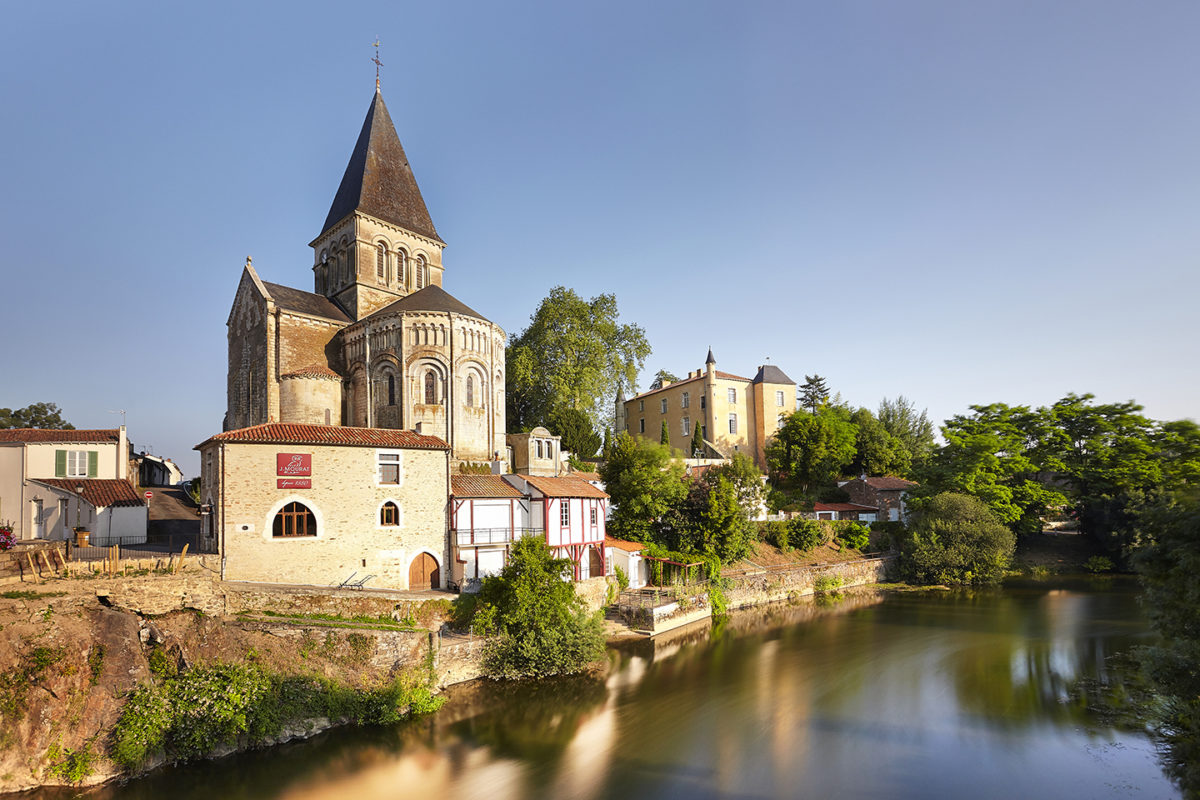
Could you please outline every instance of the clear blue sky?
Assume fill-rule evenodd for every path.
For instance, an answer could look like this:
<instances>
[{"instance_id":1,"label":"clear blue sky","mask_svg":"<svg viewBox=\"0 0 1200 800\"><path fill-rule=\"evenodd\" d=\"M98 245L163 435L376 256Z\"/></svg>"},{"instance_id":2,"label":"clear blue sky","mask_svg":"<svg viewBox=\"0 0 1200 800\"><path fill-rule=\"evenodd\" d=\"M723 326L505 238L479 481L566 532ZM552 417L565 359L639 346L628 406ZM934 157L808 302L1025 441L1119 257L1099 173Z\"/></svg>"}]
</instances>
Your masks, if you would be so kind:
<instances>
[{"instance_id":1,"label":"clear blue sky","mask_svg":"<svg viewBox=\"0 0 1200 800\"><path fill-rule=\"evenodd\" d=\"M372 39L382 38L383 93L446 248L445 288L516 335L552 285L563 284L585 296L615 291L625 320L644 326L653 348L641 385L661 366L680 374L700 366L711 343L721 369L749 376L768 357L798 382L815 372L856 406L904 393L940 421L977 403L1047 404L1069 392L1094 392L1102 402L1136 399L1160 420L1196 416L1200 281L1200 102L1200 3L998 1L474 3L134 3L19 3L5 9L6 43L0 54L5 336L0 351L0 407L55 401L77 427L112 427L126 408L131 439L196 471L194 445L220 429L225 406L225 322L246 254L266 280L312 289L310 240L318 234L373 93Z\"/></svg>"}]
</instances>

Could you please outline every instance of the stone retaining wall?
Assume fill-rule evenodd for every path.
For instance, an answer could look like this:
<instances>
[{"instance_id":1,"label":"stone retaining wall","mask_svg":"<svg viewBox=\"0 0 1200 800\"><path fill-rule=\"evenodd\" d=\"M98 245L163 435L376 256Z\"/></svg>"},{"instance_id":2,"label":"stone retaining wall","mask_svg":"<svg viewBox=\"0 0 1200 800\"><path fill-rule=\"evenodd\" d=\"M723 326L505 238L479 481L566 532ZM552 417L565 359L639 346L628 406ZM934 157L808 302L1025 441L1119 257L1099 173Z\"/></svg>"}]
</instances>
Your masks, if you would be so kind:
<instances>
[{"instance_id":1,"label":"stone retaining wall","mask_svg":"<svg viewBox=\"0 0 1200 800\"><path fill-rule=\"evenodd\" d=\"M791 599L814 594L816 582L821 578L840 579L842 588L886 582L888 568L896 556L886 556L879 558L874 558L808 567L748 573L727 577L729 584L725 592L730 608L738 608Z\"/></svg>"}]
</instances>

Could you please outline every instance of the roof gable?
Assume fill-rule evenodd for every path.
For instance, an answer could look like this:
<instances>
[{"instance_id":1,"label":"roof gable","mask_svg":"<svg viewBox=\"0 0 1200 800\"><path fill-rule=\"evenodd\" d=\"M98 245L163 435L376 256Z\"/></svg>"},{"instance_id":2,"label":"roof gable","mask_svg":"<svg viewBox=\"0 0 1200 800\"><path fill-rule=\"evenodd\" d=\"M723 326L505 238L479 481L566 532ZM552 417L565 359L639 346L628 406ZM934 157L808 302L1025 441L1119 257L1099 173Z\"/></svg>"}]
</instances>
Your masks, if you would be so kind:
<instances>
[{"instance_id":1,"label":"roof gable","mask_svg":"<svg viewBox=\"0 0 1200 800\"><path fill-rule=\"evenodd\" d=\"M428 212L406 156L381 95L377 89L322 230L326 231L352 212L359 211L442 243Z\"/></svg>"},{"instance_id":2,"label":"roof gable","mask_svg":"<svg viewBox=\"0 0 1200 800\"><path fill-rule=\"evenodd\" d=\"M351 323L351 319L341 308L325 296L269 282L262 282L270 297L279 308L344 323Z\"/></svg>"}]
</instances>

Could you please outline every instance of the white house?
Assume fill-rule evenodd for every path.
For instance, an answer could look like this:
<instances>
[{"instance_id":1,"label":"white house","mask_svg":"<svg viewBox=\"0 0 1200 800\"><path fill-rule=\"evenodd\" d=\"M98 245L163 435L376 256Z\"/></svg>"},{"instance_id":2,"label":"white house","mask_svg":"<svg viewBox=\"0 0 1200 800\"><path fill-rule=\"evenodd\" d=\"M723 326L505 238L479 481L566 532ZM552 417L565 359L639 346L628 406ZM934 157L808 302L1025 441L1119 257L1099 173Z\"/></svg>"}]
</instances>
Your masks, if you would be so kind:
<instances>
[{"instance_id":1,"label":"white house","mask_svg":"<svg viewBox=\"0 0 1200 800\"><path fill-rule=\"evenodd\" d=\"M451 479L450 530L455 563L454 580L461 586L472 586L474 581L499 573L507 561L508 550L514 540L533 531L530 526L530 499L498 475L452 475Z\"/></svg>"},{"instance_id":2,"label":"white house","mask_svg":"<svg viewBox=\"0 0 1200 800\"><path fill-rule=\"evenodd\" d=\"M127 480L115 479L56 479L32 479L33 489L53 502L58 511L56 528L47 538L63 539L69 538L74 527L86 528L89 532L88 544L97 546L142 544L147 541L148 508L144 500Z\"/></svg>"},{"instance_id":3,"label":"white house","mask_svg":"<svg viewBox=\"0 0 1200 800\"><path fill-rule=\"evenodd\" d=\"M504 480L530 499L530 526L536 532L543 532L547 543L557 557L564 557L573 561L575 581L605 575L605 556L604 551L606 511L608 495L585 481L570 476L560 477L548 477L528 475L504 475Z\"/></svg>"},{"instance_id":4,"label":"white house","mask_svg":"<svg viewBox=\"0 0 1200 800\"><path fill-rule=\"evenodd\" d=\"M70 539L73 527L86 527L96 532L101 509L131 509L126 494L137 496L129 482L129 448L125 427L114 429L84 430L0 429L0 521L11 523L17 539ZM146 538L144 507L140 527L134 511L123 511L105 518L102 525L114 536ZM115 481L129 487L127 494Z\"/></svg>"},{"instance_id":5,"label":"white house","mask_svg":"<svg viewBox=\"0 0 1200 800\"><path fill-rule=\"evenodd\" d=\"M615 574L615 568L619 566L629 579L628 588L637 589L647 584L648 574L643 556L644 545L637 543L610 538L606 538L605 543L608 567L611 574Z\"/></svg>"}]
</instances>

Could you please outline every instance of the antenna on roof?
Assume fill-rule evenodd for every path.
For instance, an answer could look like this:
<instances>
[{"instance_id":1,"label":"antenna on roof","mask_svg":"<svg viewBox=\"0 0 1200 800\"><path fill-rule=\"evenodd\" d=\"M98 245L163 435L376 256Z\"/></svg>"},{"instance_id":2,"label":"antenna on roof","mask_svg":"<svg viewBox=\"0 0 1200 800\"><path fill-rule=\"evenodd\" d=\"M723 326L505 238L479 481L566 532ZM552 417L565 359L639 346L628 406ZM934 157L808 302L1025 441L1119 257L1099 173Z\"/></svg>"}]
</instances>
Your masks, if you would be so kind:
<instances>
[{"instance_id":1,"label":"antenna on roof","mask_svg":"<svg viewBox=\"0 0 1200 800\"><path fill-rule=\"evenodd\" d=\"M122 415L122 427L126 427L126 412L123 408L119 410L111 410L107 412L110 413L116 414L118 413Z\"/></svg>"},{"instance_id":2,"label":"antenna on roof","mask_svg":"<svg viewBox=\"0 0 1200 800\"><path fill-rule=\"evenodd\" d=\"M380 88L380 67L384 64L379 58L380 39L379 41L378 35L372 45L375 49L375 55L371 60L376 66L376 86L377 92Z\"/></svg>"}]
</instances>

